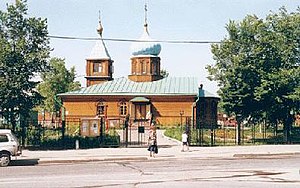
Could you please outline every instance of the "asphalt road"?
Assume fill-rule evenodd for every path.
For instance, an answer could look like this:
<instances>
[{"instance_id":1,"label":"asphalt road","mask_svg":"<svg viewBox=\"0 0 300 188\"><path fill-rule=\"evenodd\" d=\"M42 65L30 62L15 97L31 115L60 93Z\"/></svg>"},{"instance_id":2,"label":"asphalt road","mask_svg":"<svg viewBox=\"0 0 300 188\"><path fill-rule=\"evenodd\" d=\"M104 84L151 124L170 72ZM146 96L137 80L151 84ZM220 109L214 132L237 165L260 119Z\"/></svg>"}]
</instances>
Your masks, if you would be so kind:
<instances>
[{"instance_id":1,"label":"asphalt road","mask_svg":"<svg viewBox=\"0 0 300 188\"><path fill-rule=\"evenodd\" d=\"M267 155L262 157L246 156L230 158L214 158L202 159L196 158L174 159L169 160L163 159L156 159L137 161L99 162L59 164L49 164L21 163L23 162L13 163L10 167L0 168L0 187L11 188L21 187L23 188L28 187L32 188L39 187L74 187L81 188L86 187L90 188L103 187L135 187L139 188L148 187L206 187L250 187L252 188L265 187L279 188L284 187L300 187L300 155L287 156L275 155Z\"/></svg>"}]
</instances>

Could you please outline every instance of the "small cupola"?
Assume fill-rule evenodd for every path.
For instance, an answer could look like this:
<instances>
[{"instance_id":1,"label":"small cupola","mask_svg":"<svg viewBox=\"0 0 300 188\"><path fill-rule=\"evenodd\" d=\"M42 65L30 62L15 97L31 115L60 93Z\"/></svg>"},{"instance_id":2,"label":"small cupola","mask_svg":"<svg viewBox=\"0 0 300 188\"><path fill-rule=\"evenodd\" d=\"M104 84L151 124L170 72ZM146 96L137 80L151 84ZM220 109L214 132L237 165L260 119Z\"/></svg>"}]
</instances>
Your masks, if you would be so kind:
<instances>
[{"instance_id":1,"label":"small cupola","mask_svg":"<svg viewBox=\"0 0 300 188\"><path fill-rule=\"evenodd\" d=\"M108 81L113 80L113 61L110 56L107 49L103 39L102 37L103 29L100 17L99 15L99 24L97 30L98 33L100 37L96 42L90 54L86 59L86 77L85 77L87 81L86 83L87 87L91 85L102 83Z\"/></svg>"},{"instance_id":2,"label":"small cupola","mask_svg":"<svg viewBox=\"0 0 300 188\"><path fill-rule=\"evenodd\" d=\"M138 40L138 42L134 42L131 46L132 55L131 60L131 74L127 77L131 80L137 82L149 82L161 79L162 77L160 74L160 59L159 55L161 51L161 45L153 39L150 36L148 31L147 14L147 5L145 5L145 17L144 30L141 36Z\"/></svg>"}]
</instances>

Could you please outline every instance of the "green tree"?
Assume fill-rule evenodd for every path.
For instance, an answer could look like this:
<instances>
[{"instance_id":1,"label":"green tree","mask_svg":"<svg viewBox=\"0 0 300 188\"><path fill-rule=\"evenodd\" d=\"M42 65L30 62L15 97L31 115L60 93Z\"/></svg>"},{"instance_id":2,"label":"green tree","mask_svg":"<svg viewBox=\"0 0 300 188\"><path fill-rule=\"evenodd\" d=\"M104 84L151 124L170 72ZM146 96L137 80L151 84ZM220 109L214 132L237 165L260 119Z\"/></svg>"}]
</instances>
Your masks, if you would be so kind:
<instances>
[{"instance_id":1,"label":"green tree","mask_svg":"<svg viewBox=\"0 0 300 188\"><path fill-rule=\"evenodd\" d=\"M44 101L42 107L47 111L53 113L59 111L62 103L60 99L55 97L57 94L75 90L80 88L80 84L78 81L74 81L76 76L74 67L71 67L70 71L66 69L64 59L56 58L51 58L50 63L50 69L49 71L42 74L41 77L43 81L38 85L38 90L44 98Z\"/></svg>"},{"instance_id":2,"label":"green tree","mask_svg":"<svg viewBox=\"0 0 300 188\"><path fill-rule=\"evenodd\" d=\"M160 74L163 78L165 78L169 76L169 72L166 70L165 69L161 69Z\"/></svg>"},{"instance_id":3,"label":"green tree","mask_svg":"<svg viewBox=\"0 0 300 188\"><path fill-rule=\"evenodd\" d=\"M265 119L272 123L280 122L284 124L285 134L289 142L291 126L293 121L293 115L290 111L299 111L299 103L300 97L299 93L300 85L300 70L299 66L300 62L300 8L296 12L288 13L285 8L281 8L278 13L270 13L265 19L261 19L254 15L248 15L240 22L230 21L226 28L228 32L228 37L224 38L221 43L212 45L212 51L216 64L207 66L210 75L209 79L218 81L220 87L219 94L221 96L223 107L227 113L242 114L243 117L252 117L256 119Z\"/></svg>"},{"instance_id":4,"label":"green tree","mask_svg":"<svg viewBox=\"0 0 300 188\"><path fill-rule=\"evenodd\" d=\"M0 109L4 117L11 122L14 131L16 127L16 119L20 118L21 127L23 127L26 119L29 115L31 109L40 102L41 97L37 91L35 90L37 83L33 78L37 75L47 70L48 66L47 59L50 52L47 25L45 19L30 17L27 16L27 10L26 1L21 0L12 5L7 5L7 11L0 11Z\"/></svg>"}]
</instances>

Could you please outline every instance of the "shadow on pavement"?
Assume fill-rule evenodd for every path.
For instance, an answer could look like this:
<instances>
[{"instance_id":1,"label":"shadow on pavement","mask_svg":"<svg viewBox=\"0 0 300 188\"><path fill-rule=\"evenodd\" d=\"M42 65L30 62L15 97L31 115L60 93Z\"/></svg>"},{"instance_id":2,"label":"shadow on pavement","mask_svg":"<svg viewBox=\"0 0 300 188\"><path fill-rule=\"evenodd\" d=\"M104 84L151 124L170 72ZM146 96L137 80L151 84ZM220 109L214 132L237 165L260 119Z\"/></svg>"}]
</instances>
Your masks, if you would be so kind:
<instances>
[{"instance_id":1,"label":"shadow on pavement","mask_svg":"<svg viewBox=\"0 0 300 188\"><path fill-rule=\"evenodd\" d=\"M9 165L10 166L33 166L38 164L39 159L19 159L17 160L12 160Z\"/></svg>"}]
</instances>

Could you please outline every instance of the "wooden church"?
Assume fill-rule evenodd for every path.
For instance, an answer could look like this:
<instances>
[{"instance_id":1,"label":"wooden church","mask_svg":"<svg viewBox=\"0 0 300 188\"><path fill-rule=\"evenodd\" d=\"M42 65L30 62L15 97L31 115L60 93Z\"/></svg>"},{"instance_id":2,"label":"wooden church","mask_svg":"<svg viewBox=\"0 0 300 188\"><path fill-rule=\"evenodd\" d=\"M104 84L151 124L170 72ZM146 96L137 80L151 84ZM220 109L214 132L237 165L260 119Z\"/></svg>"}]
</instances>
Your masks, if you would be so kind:
<instances>
[{"instance_id":1,"label":"wooden church","mask_svg":"<svg viewBox=\"0 0 300 188\"><path fill-rule=\"evenodd\" d=\"M161 74L161 60L159 56L161 49L161 45L150 38L148 30L148 23L145 21L143 33L140 40L144 42L137 42L132 44L131 71L130 75L118 78L113 78L113 60L108 51L102 38L102 34L103 28L99 20L99 27L97 30L100 36L90 54L86 59L86 83L87 87L75 91L59 94L59 96L62 100L66 111L66 121L79 121L90 118L103 117L108 126L115 126L124 121L127 116L132 125L138 122L147 122L150 117L155 124L162 125L178 125L187 117L192 117L195 113L195 105L200 93L205 102L205 117L212 122L217 122L217 104L220 99L202 88L199 88L200 84L196 77L163 77Z\"/></svg>"}]
</instances>

